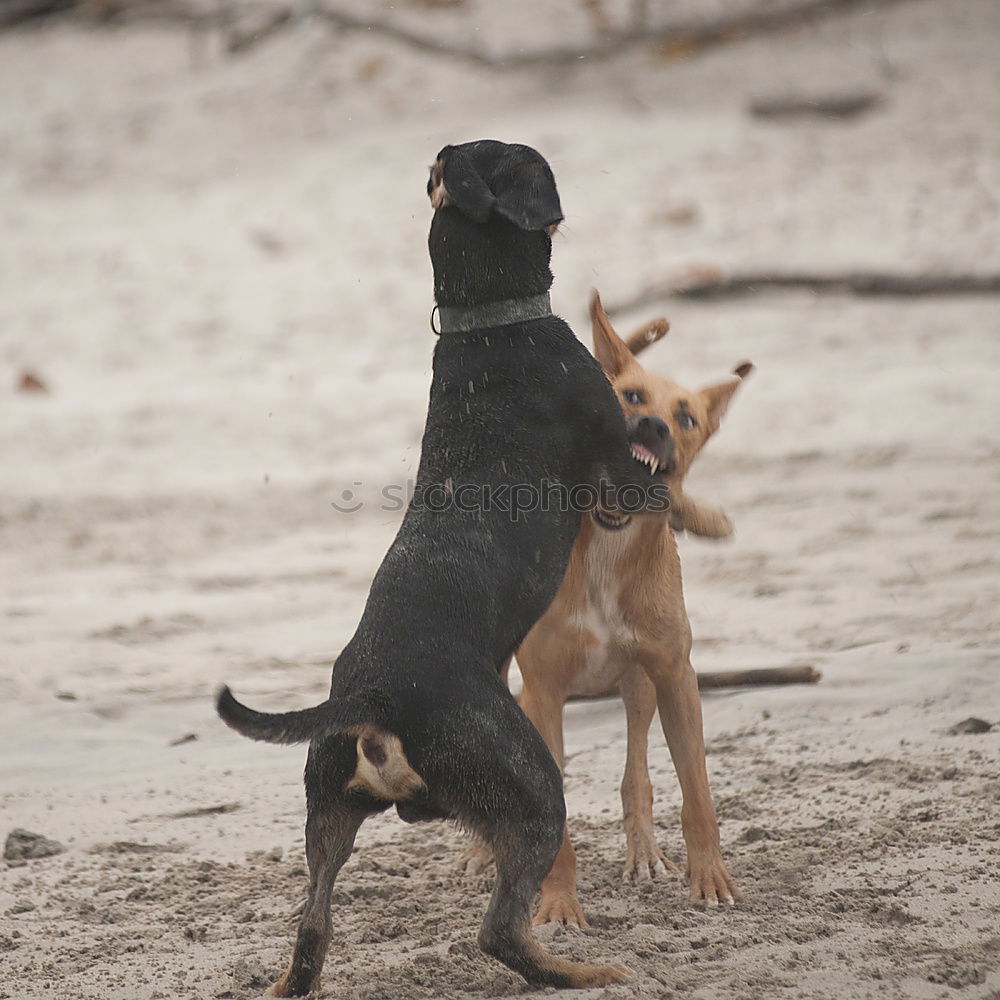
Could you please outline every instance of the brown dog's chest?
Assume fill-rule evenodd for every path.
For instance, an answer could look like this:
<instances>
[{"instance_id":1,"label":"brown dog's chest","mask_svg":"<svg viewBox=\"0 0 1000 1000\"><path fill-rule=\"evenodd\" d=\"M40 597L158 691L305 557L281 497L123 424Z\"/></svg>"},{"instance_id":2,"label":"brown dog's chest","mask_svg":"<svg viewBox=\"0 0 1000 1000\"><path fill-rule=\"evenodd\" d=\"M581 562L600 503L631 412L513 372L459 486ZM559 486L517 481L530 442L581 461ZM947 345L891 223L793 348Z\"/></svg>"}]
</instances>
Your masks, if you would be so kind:
<instances>
[{"instance_id":1,"label":"brown dog's chest","mask_svg":"<svg viewBox=\"0 0 1000 1000\"><path fill-rule=\"evenodd\" d=\"M641 532L638 523L632 523L615 533L596 528L583 547L580 585L569 624L579 629L581 647L572 684L572 693L584 695L601 693L614 685L630 662L637 643L637 620L629 584L635 569Z\"/></svg>"},{"instance_id":2,"label":"brown dog's chest","mask_svg":"<svg viewBox=\"0 0 1000 1000\"><path fill-rule=\"evenodd\" d=\"M671 635L678 635L686 627L676 542L665 518L644 516L618 531L606 531L585 517L560 589L551 606L523 642L516 655L526 687L559 691L564 696L601 694L613 688L628 669L636 668Z\"/></svg>"}]
</instances>

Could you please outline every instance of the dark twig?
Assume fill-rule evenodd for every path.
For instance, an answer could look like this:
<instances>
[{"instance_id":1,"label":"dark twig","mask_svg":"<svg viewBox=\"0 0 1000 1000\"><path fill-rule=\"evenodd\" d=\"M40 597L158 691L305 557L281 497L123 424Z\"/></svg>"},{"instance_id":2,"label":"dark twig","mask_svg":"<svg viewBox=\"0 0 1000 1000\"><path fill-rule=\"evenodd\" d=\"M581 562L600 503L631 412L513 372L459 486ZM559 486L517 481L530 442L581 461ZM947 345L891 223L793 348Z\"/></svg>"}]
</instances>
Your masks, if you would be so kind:
<instances>
[{"instance_id":1,"label":"dark twig","mask_svg":"<svg viewBox=\"0 0 1000 1000\"><path fill-rule=\"evenodd\" d=\"M291 7L279 7L267 13L261 18L249 26L245 27L235 27L228 32L225 43L226 51L230 54L238 54L246 51L270 37L292 21L293 17L293 11Z\"/></svg>"},{"instance_id":2,"label":"dark twig","mask_svg":"<svg viewBox=\"0 0 1000 1000\"><path fill-rule=\"evenodd\" d=\"M44 16L74 6L76 0L0 0L0 28L8 27L38 17Z\"/></svg>"},{"instance_id":3,"label":"dark twig","mask_svg":"<svg viewBox=\"0 0 1000 1000\"><path fill-rule=\"evenodd\" d=\"M697 676L699 690L736 687L815 683L821 678L820 672L810 665L796 665L788 667L719 672L699 672ZM606 700L620 696L619 689L615 687L593 695L571 695L567 700L571 702Z\"/></svg>"},{"instance_id":4,"label":"dark twig","mask_svg":"<svg viewBox=\"0 0 1000 1000\"><path fill-rule=\"evenodd\" d=\"M700 690L742 686L775 685L810 683L818 682L822 674L811 665L796 665L782 668L767 668L752 670L698 673L698 685Z\"/></svg>"},{"instance_id":5,"label":"dark twig","mask_svg":"<svg viewBox=\"0 0 1000 1000\"><path fill-rule=\"evenodd\" d=\"M649 28L647 3L636 0L628 29L585 47L560 46L524 52L493 54L478 48L441 40L394 25L387 19L354 14L330 3L319 3L311 12L339 30L379 35L421 51L496 70L510 70L539 67L564 67L582 63L607 60L637 45L656 45L667 55L678 53L688 54L756 35L804 25L836 14L900 3L905 0L810 0L776 9L753 10L718 18ZM234 51L243 51L289 21L290 15L280 18L276 11L274 27L266 32L240 38ZM288 12L291 6L286 3L279 8Z\"/></svg>"},{"instance_id":6,"label":"dark twig","mask_svg":"<svg viewBox=\"0 0 1000 1000\"><path fill-rule=\"evenodd\" d=\"M874 108L883 100L881 93L869 90L855 90L823 95L788 95L777 97L757 98L750 103L748 112L755 117L770 119L796 119L808 118L831 119L852 119Z\"/></svg>"},{"instance_id":7,"label":"dark twig","mask_svg":"<svg viewBox=\"0 0 1000 1000\"><path fill-rule=\"evenodd\" d=\"M805 272L739 273L728 276L717 274L690 280L680 279L650 286L639 291L635 296L606 307L609 315L651 306L670 298L683 298L712 300L752 294L768 290L802 290L827 294L849 294L861 296L910 297L954 295L1000 295L1000 273L968 274L908 274L858 271L826 274Z\"/></svg>"}]
</instances>

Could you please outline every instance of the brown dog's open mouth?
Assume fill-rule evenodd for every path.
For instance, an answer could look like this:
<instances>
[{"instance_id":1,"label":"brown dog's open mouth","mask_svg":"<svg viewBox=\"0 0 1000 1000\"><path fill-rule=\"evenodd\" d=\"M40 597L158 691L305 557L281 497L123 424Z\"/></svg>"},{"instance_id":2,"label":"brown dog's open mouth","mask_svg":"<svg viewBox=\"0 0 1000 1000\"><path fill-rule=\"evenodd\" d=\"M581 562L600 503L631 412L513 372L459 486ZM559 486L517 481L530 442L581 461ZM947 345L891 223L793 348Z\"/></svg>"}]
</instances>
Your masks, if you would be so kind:
<instances>
[{"instance_id":1,"label":"brown dog's open mouth","mask_svg":"<svg viewBox=\"0 0 1000 1000\"><path fill-rule=\"evenodd\" d=\"M601 527L606 530L612 531L616 531L621 529L628 525L631 520L631 516L623 514L616 514L603 510L599 508L595 508L592 512L593 520Z\"/></svg>"},{"instance_id":2,"label":"brown dog's open mouth","mask_svg":"<svg viewBox=\"0 0 1000 1000\"><path fill-rule=\"evenodd\" d=\"M675 464L673 456L658 456L645 444L639 441L634 440L630 442L632 455L635 460L647 466L653 474L660 473L668 476L673 470Z\"/></svg>"}]
</instances>

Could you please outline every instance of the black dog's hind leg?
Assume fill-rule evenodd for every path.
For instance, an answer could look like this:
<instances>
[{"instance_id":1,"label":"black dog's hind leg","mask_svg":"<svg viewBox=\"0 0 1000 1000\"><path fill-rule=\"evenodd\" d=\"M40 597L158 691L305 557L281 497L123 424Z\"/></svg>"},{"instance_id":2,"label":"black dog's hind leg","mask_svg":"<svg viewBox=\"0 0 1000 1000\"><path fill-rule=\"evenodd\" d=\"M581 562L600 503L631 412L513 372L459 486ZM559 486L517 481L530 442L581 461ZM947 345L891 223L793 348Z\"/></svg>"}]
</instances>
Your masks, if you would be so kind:
<instances>
[{"instance_id":1,"label":"black dog's hind leg","mask_svg":"<svg viewBox=\"0 0 1000 1000\"><path fill-rule=\"evenodd\" d=\"M544 742L507 692L498 686L488 711L482 713L488 725L455 727L456 712L441 724L450 731L439 734L457 751L449 758L464 770L464 781L457 781L455 775L441 774L456 816L491 845L496 861L497 880L479 936L480 947L533 984L579 988L600 986L627 980L629 971L619 966L583 964L560 958L543 950L531 931L531 905L563 842L565 813L560 772Z\"/></svg>"},{"instance_id":2,"label":"black dog's hind leg","mask_svg":"<svg viewBox=\"0 0 1000 1000\"><path fill-rule=\"evenodd\" d=\"M318 988L331 934L331 895L337 875L351 854L358 830L367 816L388 808L389 802L379 802L365 795L344 790L357 765L357 752L354 738L335 737L311 744L305 771L307 814L305 834L310 883L308 897L298 930L292 961L284 975L269 988L268 995L279 997L303 996Z\"/></svg>"},{"instance_id":3,"label":"black dog's hind leg","mask_svg":"<svg viewBox=\"0 0 1000 1000\"><path fill-rule=\"evenodd\" d=\"M309 895L298 930L292 961L284 975L269 988L268 995L278 997L303 996L318 988L320 975L325 960L331 933L331 896L337 874L350 856L358 830L369 812L344 798L332 802L328 800L316 809L310 808L306 826L306 852L310 875Z\"/></svg>"},{"instance_id":4,"label":"black dog's hind leg","mask_svg":"<svg viewBox=\"0 0 1000 1000\"><path fill-rule=\"evenodd\" d=\"M623 982L629 978L629 971L622 966L580 963L558 957L544 950L532 934L530 915L531 904L544 878L550 870L562 840L563 825L550 824L544 832L531 832L522 828L504 830L492 843L497 869L495 888L479 936L481 948L535 985L577 988L588 988Z\"/></svg>"},{"instance_id":5,"label":"black dog's hind leg","mask_svg":"<svg viewBox=\"0 0 1000 1000\"><path fill-rule=\"evenodd\" d=\"M330 942L330 899L338 873L351 854L358 831L369 812L345 799L331 803L326 802L318 810L310 810L306 825L306 858L309 863L309 895L295 942L295 951L287 971L267 992L272 997L301 997L319 987L319 978Z\"/></svg>"}]
</instances>

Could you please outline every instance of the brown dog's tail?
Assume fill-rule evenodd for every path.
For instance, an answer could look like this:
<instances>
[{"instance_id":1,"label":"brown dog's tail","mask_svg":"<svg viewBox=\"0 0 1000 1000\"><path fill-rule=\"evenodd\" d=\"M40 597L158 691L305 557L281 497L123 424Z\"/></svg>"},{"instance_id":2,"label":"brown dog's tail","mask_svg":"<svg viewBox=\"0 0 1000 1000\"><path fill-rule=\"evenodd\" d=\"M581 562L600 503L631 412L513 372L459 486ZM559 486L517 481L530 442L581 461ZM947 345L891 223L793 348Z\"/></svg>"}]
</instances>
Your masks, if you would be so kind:
<instances>
[{"instance_id":1,"label":"brown dog's tail","mask_svg":"<svg viewBox=\"0 0 1000 1000\"><path fill-rule=\"evenodd\" d=\"M329 699L311 708L283 713L262 713L249 708L238 701L227 686L223 686L216 696L216 708L220 718L231 728L250 739L279 744L293 744L305 742L365 723L375 724L381 721L370 700L361 694L333 700Z\"/></svg>"}]
</instances>

